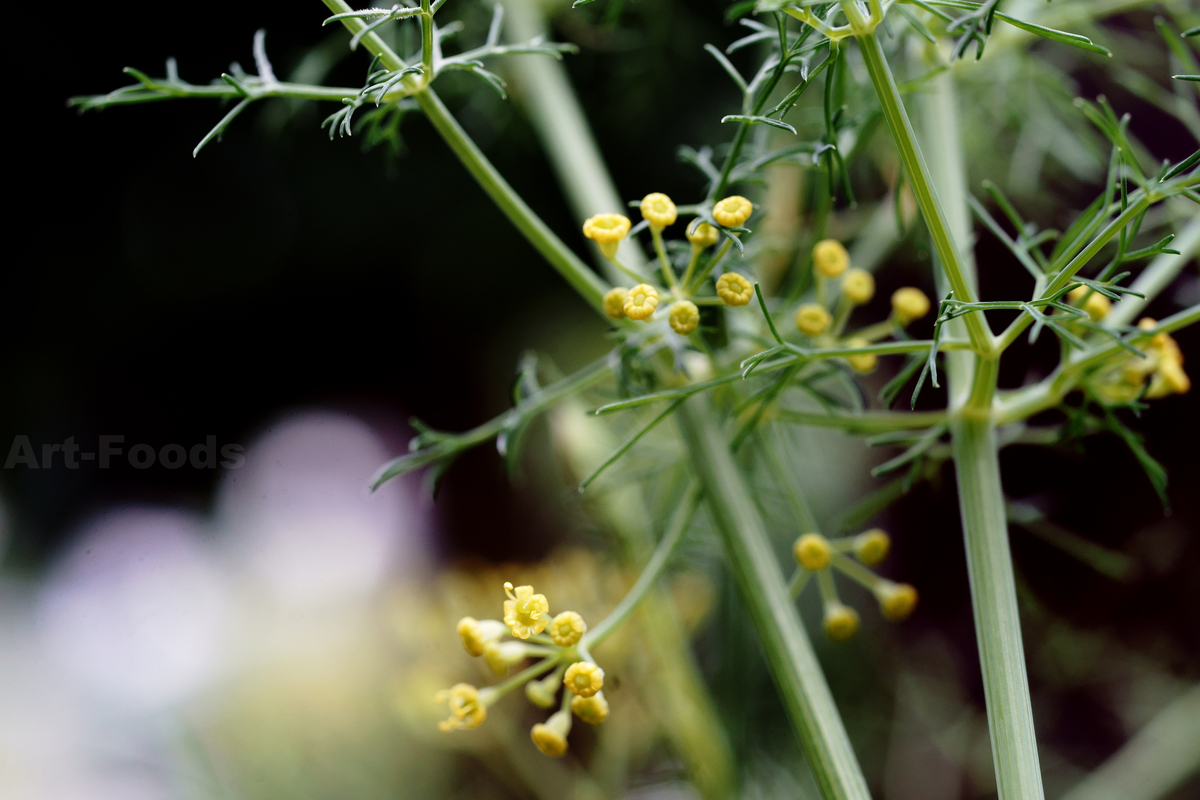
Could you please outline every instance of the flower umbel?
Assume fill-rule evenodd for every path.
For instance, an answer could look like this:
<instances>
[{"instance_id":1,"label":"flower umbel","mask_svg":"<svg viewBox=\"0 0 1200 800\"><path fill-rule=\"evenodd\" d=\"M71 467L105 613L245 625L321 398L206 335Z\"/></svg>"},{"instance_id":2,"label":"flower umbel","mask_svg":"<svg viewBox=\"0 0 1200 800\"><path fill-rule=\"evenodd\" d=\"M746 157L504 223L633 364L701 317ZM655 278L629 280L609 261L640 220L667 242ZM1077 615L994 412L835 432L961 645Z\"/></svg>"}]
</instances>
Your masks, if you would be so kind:
<instances>
[{"instance_id":1,"label":"flower umbel","mask_svg":"<svg viewBox=\"0 0 1200 800\"><path fill-rule=\"evenodd\" d=\"M727 306L740 306L748 304L754 295L753 287L750 281L740 274L733 272L728 272L721 275L716 282L716 292L718 296Z\"/></svg>"},{"instance_id":2,"label":"flower umbel","mask_svg":"<svg viewBox=\"0 0 1200 800\"><path fill-rule=\"evenodd\" d=\"M647 319L652 316L657 307L659 299L657 289L647 284L639 284L628 291L624 300L623 309L625 315L632 319L640 321Z\"/></svg>"},{"instance_id":3,"label":"flower umbel","mask_svg":"<svg viewBox=\"0 0 1200 800\"><path fill-rule=\"evenodd\" d=\"M653 229L660 231L666 227L671 225L677 220L677 209L672 200L665 194L656 192L646 195L640 203L640 210L643 217Z\"/></svg>"},{"instance_id":4,"label":"flower umbel","mask_svg":"<svg viewBox=\"0 0 1200 800\"><path fill-rule=\"evenodd\" d=\"M550 622L548 603L544 595L535 594L532 586L519 586L514 589L513 584L505 582L504 587L509 599L504 602L504 621L515 636L521 639L527 639L532 635L541 633Z\"/></svg>"},{"instance_id":5,"label":"flower umbel","mask_svg":"<svg viewBox=\"0 0 1200 800\"><path fill-rule=\"evenodd\" d=\"M439 729L445 732L460 729L471 729L479 727L486 720L487 712L484 700L479 690L471 684L459 683L447 690L439 691L434 699L436 703L448 702L451 716L439 724Z\"/></svg>"},{"instance_id":6,"label":"flower umbel","mask_svg":"<svg viewBox=\"0 0 1200 800\"><path fill-rule=\"evenodd\" d=\"M727 227L740 227L748 220L753 211L753 205L745 197L734 195L725 198L717 202L713 209L713 218L721 225Z\"/></svg>"},{"instance_id":7,"label":"flower umbel","mask_svg":"<svg viewBox=\"0 0 1200 800\"><path fill-rule=\"evenodd\" d=\"M594 663L581 661L573 664L567 669L564 678L564 684L568 690L579 697L591 697L601 690L603 686L604 674L603 670Z\"/></svg>"}]
</instances>

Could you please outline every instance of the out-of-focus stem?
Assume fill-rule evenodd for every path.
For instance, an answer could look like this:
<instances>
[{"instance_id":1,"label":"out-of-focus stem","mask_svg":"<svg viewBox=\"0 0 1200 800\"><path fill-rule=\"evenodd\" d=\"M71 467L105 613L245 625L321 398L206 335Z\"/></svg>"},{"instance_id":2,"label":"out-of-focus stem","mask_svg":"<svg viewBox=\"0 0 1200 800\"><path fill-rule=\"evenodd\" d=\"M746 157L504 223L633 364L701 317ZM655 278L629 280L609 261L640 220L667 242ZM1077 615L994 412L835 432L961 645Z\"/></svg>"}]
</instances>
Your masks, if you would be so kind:
<instances>
[{"instance_id":1,"label":"out-of-focus stem","mask_svg":"<svg viewBox=\"0 0 1200 800\"><path fill-rule=\"evenodd\" d=\"M673 515L667 530L634 584L620 602L599 625L585 634L582 644L589 648L598 645L625 621L661 576L682 541L700 501L700 491L695 487L690 487Z\"/></svg>"},{"instance_id":2,"label":"out-of-focus stem","mask_svg":"<svg viewBox=\"0 0 1200 800\"><path fill-rule=\"evenodd\" d=\"M705 397L694 397L681 406L678 420L704 491L711 518L724 543L733 572L781 696L824 799L840 798L869 799L869 791L824 677L801 622L756 506L732 457L726 438L714 421Z\"/></svg>"},{"instance_id":3,"label":"out-of-focus stem","mask_svg":"<svg viewBox=\"0 0 1200 800\"><path fill-rule=\"evenodd\" d=\"M1168 795L1200 770L1200 685L1196 685L1166 706L1109 759L1063 796L1060 800L1157 800Z\"/></svg>"}]
</instances>

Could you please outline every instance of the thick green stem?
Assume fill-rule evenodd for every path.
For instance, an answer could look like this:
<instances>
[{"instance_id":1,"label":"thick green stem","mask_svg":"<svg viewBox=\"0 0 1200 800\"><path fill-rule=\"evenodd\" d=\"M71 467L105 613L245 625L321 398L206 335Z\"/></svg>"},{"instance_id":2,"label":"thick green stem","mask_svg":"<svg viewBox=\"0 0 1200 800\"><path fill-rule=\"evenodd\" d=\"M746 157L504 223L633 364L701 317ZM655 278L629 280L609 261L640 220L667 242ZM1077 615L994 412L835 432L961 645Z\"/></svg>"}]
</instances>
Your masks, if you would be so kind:
<instances>
[{"instance_id":1,"label":"thick green stem","mask_svg":"<svg viewBox=\"0 0 1200 800\"><path fill-rule=\"evenodd\" d=\"M1039 762L1024 655L994 429L990 417L964 414L951 421L952 441L975 622L999 800L1040 800L1043 796Z\"/></svg>"},{"instance_id":2,"label":"thick green stem","mask_svg":"<svg viewBox=\"0 0 1200 800\"><path fill-rule=\"evenodd\" d=\"M953 453L956 469L961 519L967 555L972 598L999 797L1003 800L1018 798L1036 800L1043 796L1017 606L992 410L998 371L998 352L983 355L965 354L948 359L950 415ZM960 129L952 75L940 77L925 102L927 145L933 154L932 173L940 197L954 204L941 209L952 241L965 244L970 235L964 160L956 138ZM962 266L966 280L973 283L973 267L969 251L963 251Z\"/></svg>"},{"instance_id":3,"label":"thick green stem","mask_svg":"<svg viewBox=\"0 0 1200 800\"><path fill-rule=\"evenodd\" d=\"M930 234L931 239L956 299L973 303L976 299L959 252L951 235L948 221L935 191L929 169L917 144L915 134L894 79L877 38L872 33L858 37L860 49L900 156L907 177ZM993 349L992 335L981 312L974 312L964 317L972 345L977 352L988 353Z\"/></svg>"},{"instance_id":4,"label":"thick green stem","mask_svg":"<svg viewBox=\"0 0 1200 800\"><path fill-rule=\"evenodd\" d=\"M828 687L793 602L758 510L732 457L726 438L718 428L704 398L696 397L684 403L679 412L680 426L704 491L711 518L722 539L745 605L759 637L765 657L824 799L871 797Z\"/></svg>"}]
</instances>

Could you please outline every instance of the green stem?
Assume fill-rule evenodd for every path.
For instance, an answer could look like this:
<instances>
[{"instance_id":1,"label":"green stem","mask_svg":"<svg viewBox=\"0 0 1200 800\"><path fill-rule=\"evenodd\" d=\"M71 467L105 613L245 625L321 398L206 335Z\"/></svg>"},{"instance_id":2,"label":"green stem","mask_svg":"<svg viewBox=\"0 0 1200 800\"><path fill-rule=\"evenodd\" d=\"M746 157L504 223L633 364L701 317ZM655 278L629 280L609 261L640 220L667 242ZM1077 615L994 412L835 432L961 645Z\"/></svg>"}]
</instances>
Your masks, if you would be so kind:
<instances>
[{"instance_id":1,"label":"green stem","mask_svg":"<svg viewBox=\"0 0 1200 800\"><path fill-rule=\"evenodd\" d=\"M598 645L620 626L634 610L663 573L682 541L701 499L701 491L694 484L686 490L684 498L676 509L660 542L636 581L621 601L602 622L586 633L582 640L582 647L589 648Z\"/></svg>"},{"instance_id":2,"label":"green stem","mask_svg":"<svg viewBox=\"0 0 1200 800\"><path fill-rule=\"evenodd\" d=\"M857 414L848 414L832 412L801 412L781 408L776 411L775 418L780 421L815 427L839 428L851 434L872 434L925 429L945 422L947 414L939 411L933 412L868 411Z\"/></svg>"},{"instance_id":3,"label":"green stem","mask_svg":"<svg viewBox=\"0 0 1200 800\"><path fill-rule=\"evenodd\" d=\"M1044 291L1042 297L1049 297L1067 285L1078 271L1100 251L1112 238L1118 234L1135 218L1146 211L1153 199L1143 192L1140 197L1102 231L1054 277ZM1009 326L997 340L997 349L1003 349L1011 345L1020 334L1033 322L1033 318L1026 312L1022 312Z\"/></svg>"},{"instance_id":4,"label":"green stem","mask_svg":"<svg viewBox=\"0 0 1200 800\"><path fill-rule=\"evenodd\" d=\"M662 237L660 231L652 227L651 232L655 251L660 263L665 283L668 289L675 289L677 285L676 279L671 265L666 253Z\"/></svg>"},{"instance_id":5,"label":"green stem","mask_svg":"<svg viewBox=\"0 0 1200 800\"><path fill-rule=\"evenodd\" d=\"M1000 800L1039 800L1043 796L1008 538L992 407L998 370L998 351L954 355L946 360L949 380L951 451L955 461L962 529L965 543L997 787ZM934 153L938 195L954 203L952 207L939 208L942 220L952 220L946 232L951 241L968 242L970 227L964 162L957 138L960 129L952 75L941 76L935 93L928 96L926 128L929 135L928 145ZM969 250L961 263L966 281L974 280ZM949 283L950 271L943 262L944 283Z\"/></svg>"},{"instance_id":6,"label":"green stem","mask_svg":"<svg viewBox=\"0 0 1200 800\"><path fill-rule=\"evenodd\" d=\"M553 233L505 180L454 118L433 90L427 88L413 95L428 119L483 189L514 225L539 252L588 303L604 318L603 297L609 286L586 266L583 261ZM406 63L373 32L363 37L362 44L387 67L392 70L403 69ZM337 14L354 10L343 0L323 0L324 4ZM358 18L348 18L341 21L354 34L366 25Z\"/></svg>"},{"instance_id":7,"label":"green stem","mask_svg":"<svg viewBox=\"0 0 1200 800\"><path fill-rule=\"evenodd\" d=\"M561 660L565 651L560 651L554 655L546 658L526 668L500 684L490 687L494 698L498 700L509 692L525 683L542 675Z\"/></svg>"},{"instance_id":8,"label":"green stem","mask_svg":"<svg viewBox=\"0 0 1200 800\"><path fill-rule=\"evenodd\" d=\"M710 516L724 543L730 564L781 696L824 799L849 798L869 800L870 794L828 687L790 595L758 510L732 457L728 445L703 398L692 398L681 406L678 419L705 494Z\"/></svg>"},{"instance_id":9,"label":"green stem","mask_svg":"<svg viewBox=\"0 0 1200 800\"><path fill-rule=\"evenodd\" d=\"M956 299L974 303L975 295L969 283L964 263L951 235L948 221L935 191L929 169L917 144L915 133L904 106L897 86L877 38L873 33L857 37L864 60L882 107L884 116L900 155L905 172L930 234L931 239ZM963 317L974 349L980 353L988 353L993 349L992 335L981 312L974 312Z\"/></svg>"},{"instance_id":10,"label":"green stem","mask_svg":"<svg viewBox=\"0 0 1200 800\"><path fill-rule=\"evenodd\" d=\"M975 623L999 800L1028 799L1038 800L1043 797L1038 754L1023 647L994 428L990 418L964 413L951 421L952 440Z\"/></svg>"}]
</instances>

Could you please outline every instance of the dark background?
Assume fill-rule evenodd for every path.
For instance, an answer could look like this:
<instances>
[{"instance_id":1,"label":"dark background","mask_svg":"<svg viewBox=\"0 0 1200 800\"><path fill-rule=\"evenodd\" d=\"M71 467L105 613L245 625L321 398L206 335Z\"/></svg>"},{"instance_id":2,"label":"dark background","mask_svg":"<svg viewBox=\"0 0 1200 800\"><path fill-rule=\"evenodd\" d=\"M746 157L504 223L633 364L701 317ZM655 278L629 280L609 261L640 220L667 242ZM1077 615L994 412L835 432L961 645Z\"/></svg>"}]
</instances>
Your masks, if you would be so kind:
<instances>
[{"instance_id":1,"label":"dark background","mask_svg":"<svg viewBox=\"0 0 1200 800\"><path fill-rule=\"evenodd\" d=\"M0 443L25 433L37 447L72 436L88 451L101 433L120 433L131 443L243 442L281 410L316 405L346 409L384 424L400 453L409 434L391 421L413 414L437 428L465 429L506 408L506 383L528 341L529 317L550 307L558 319L591 316L494 208L424 121L414 114L403 126L408 153L392 159L382 148L363 155L359 139L329 140L317 124L331 105L278 128L267 106L254 107L194 160L190 151L224 111L208 101L170 102L80 115L64 106L71 95L105 92L128 82L120 68L130 65L158 75L165 56L176 56L184 79L204 84L237 60L249 65L252 31L267 27L267 48L282 78L308 47L328 36L321 4L242 3L233 19L175 3L119 19L105 5L73 4L70 14L28 28L15 55L36 85L11 111L8 170L10 256L2 282ZM1131 584L1114 583L1023 533L1013 533L1016 564L1030 604L1085 629L1100 627L1133 649L1152 646L1181 678L1200 679L1200 596L1198 392L1159 401L1134 424L1171 475L1169 518L1130 453L1112 436L1054 449L1017 447L1003 454L1006 488L1013 497L1037 497L1076 531L1136 558L1142 571ZM734 98L701 45L732 40L720 2L669 2L628 7L621 26L558 30L584 48L567 62L620 188L632 196L647 184L684 197L698 185L674 160L675 146L721 140L719 120ZM133 469L120 458L112 469L7 470L0 482L11 517L6 570L38 572L79 518L131 499L207 506L220 471ZM884 522L905 536L892 568L922 589L922 608L904 638L933 625L952 636L965 663L974 660L973 632L951 471L940 482L920 487L890 511ZM510 485L493 450L484 447L456 464L438 501L444 555L539 557L563 537L552 516L533 512L541 498ZM501 171L569 244L588 255L530 128L514 108L485 120L468 84L451 82L443 91ZM1067 710L1039 732L1085 765L1098 763L1122 743L1123 733L1101 703L1085 694L1060 697ZM1078 79L1134 111L1136 132L1154 151L1176 158L1193 148L1180 129L1086 71ZM996 247L980 256L985 296L1004 296L1012 270ZM336 67L328 83L359 86L366 62L358 53ZM1194 328L1177 335L1194 376L1200 337ZM1038 364L1016 360L1006 368L1009 386ZM1029 624L1035 650L1041 628L1036 612ZM1162 300L1149 313L1162 317L1176 309Z\"/></svg>"}]
</instances>

